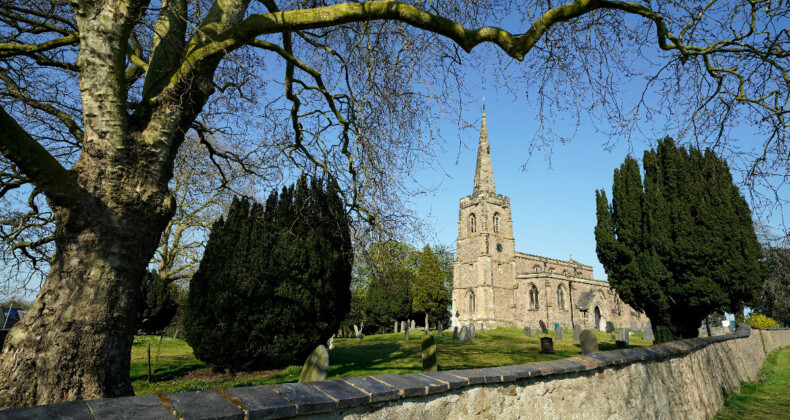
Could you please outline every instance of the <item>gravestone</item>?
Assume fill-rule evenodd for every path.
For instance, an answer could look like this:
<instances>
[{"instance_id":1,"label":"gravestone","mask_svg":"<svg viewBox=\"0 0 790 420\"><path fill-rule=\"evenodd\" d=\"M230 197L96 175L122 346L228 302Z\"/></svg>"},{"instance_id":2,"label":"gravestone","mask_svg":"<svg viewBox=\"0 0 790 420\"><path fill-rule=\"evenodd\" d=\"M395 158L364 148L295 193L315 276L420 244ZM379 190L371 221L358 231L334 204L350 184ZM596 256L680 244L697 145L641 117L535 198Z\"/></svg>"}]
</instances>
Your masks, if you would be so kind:
<instances>
[{"instance_id":1,"label":"gravestone","mask_svg":"<svg viewBox=\"0 0 790 420\"><path fill-rule=\"evenodd\" d=\"M563 330L560 326L560 328L555 329L555 340L560 341L562 340L563 336Z\"/></svg>"},{"instance_id":2,"label":"gravestone","mask_svg":"<svg viewBox=\"0 0 790 420\"><path fill-rule=\"evenodd\" d=\"M652 328L650 324L648 324L646 329L644 333L643 340L648 341L653 341L655 340Z\"/></svg>"},{"instance_id":3,"label":"gravestone","mask_svg":"<svg viewBox=\"0 0 790 420\"><path fill-rule=\"evenodd\" d=\"M623 342L625 346L631 345L630 344L630 337L629 332L625 329L621 329L620 331L620 335L619 340Z\"/></svg>"},{"instance_id":4,"label":"gravestone","mask_svg":"<svg viewBox=\"0 0 790 420\"><path fill-rule=\"evenodd\" d=\"M404 334L406 342L407 341L409 340L409 336L410 330L409 326L407 323L406 328Z\"/></svg>"},{"instance_id":5,"label":"gravestone","mask_svg":"<svg viewBox=\"0 0 790 420\"><path fill-rule=\"evenodd\" d=\"M587 354L591 353L598 352L598 345L597 338L594 333L590 330L585 330L580 334L580 338L581 350L582 354Z\"/></svg>"},{"instance_id":6,"label":"gravestone","mask_svg":"<svg viewBox=\"0 0 790 420\"><path fill-rule=\"evenodd\" d=\"M405 332L406 326L406 321L401 321L400 326L400 330L401 332Z\"/></svg>"},{"instance_id":7,"label":"gravestone","mask_svg":"<svg viewBox=\"0 0 790 420\"><path fill-rule=\"evenodd\" d=\"M462 342L466 343L470 342L470 339L468 330L466 326L464 326L460 329L459 336L459 341Z\"/></svg>"},{"instance_id":8,"label":"gravestone","mask_svg":"<svg viewBox=\"0 0 790 420\"><path fill-rule=\"evenodd\" d=\"M334 349L333 341L335 336L334 334L330 337L329 344L329 350Z\"/></svg>"},{"instance_id":9,"label":"gravestone","mask_svg":"<svg viewBox=\"0 0 790 420\"><path fill-rule=\"evenodd\" d=\"M422 338L422 354L423 372L433 372L437 371L437 364L436 345L434 337L428 332L424 332Z\"/></svg>"},{"instance_id":10,"label":"gravestone","mask_svg":"<svg viewBox=\"0 0 790 420\"><path fill-rule=\"evenodd\" d=\"M609 321L608 321L606 323L606 332L610 333L614 332L615 328L613 322Z\"/></svg>"},{"instance_id":11,"label":"gravestone","mask_svg":"<svg viewBox=\"0 0 790 420\"><path fill-rule=\"evenodd\" d=\"M636 331L638 327L637 326L637 322L635 321L631 321L630 324L630 330L632 331Z\"/></svg>"},{"instance_id":12,"label":"gravestone","mask_svg":"<svg viewBox=\"0 0 790 420\"><path fill-rule=\"evenodd\" d=\"M456 340L459 338L458 335L459 329L456 325L453 330L453 339Z\"/></svg>"},{"instance_id":13,"label":"gravestone","mask_svg":"<svg viewBox=\"0 0 790 420\"><path fill-rule=\"evenodd\" d=\"M526 337L532 337L532 333L530 328L528 327L524 327L524 333Z\"/></svg>"},{"instance_id":14,"label":"gravestone","mask_svg":"<svg viewBox=\"0 0 790 420\"><path fill-rule=\"evenodd\" d=\"M469 327L469 337L473 339L474 337L475 339L475 327L474 323L471 323Z\"/></svg>"},{"instance_id":15,"label":"gravestone","mask_svg":"<svg viewBox=\"0 0 790 420\"><path fill-rule=\"evenodd\" d=\"M546 334L548 334L548 330L543 320L539 320L539 324L541 329L541 333Z\"/></svg>"},{"instance_id":16,"label":"gravestone","mask_svg":"<svg viewBox=\"0 0 790 420\"><path fill-rule=\"evenodd\" d=\"M326 379L329 362L329 355L325 345L319 345L308 357L300 373L299 382L313 382L322 381Z\"/></svg>"},{"instance_id":17,"label":"gravestone","mask_svg":"<svg viewBox=\"0 0 790 420\"><path fill-rule=\"evenodd\" d=\"M412 330L416 329L416 322L415 320L411 320L411 324L410 329Z\"/></svg>"},{"instance_id":18,"label":"gravestone","mask_svg":"<svg viewBox=\"0 0 790 420\"><path fill-rule=\"evenodd\" d=\"M579 343L579 338L582 330L580 325L576 324L573 328L573 342L575 343Z\"/></svg>"},{"instance_id":19,"label":"gravestone","mask_svg":"<svg viewBox=\"0 0 790 420\"><path fill-rule=\"evenodd\" d=\"M398 321L395 321L394 324L394 333L397 333L398 331Z\"/></svg>"},{"instance_id":20,"label":"gravestone","mask_svg":"<svg viewBox=\"0 0 790 420\"><path fill-rule=\"evenodd\" d=\"M540 339L541 343L541 350L540 352L544 354L553 354L554 352L553 346L553 342L552 338L548 337L544 337Z\"/></svg>"}]
</instances>

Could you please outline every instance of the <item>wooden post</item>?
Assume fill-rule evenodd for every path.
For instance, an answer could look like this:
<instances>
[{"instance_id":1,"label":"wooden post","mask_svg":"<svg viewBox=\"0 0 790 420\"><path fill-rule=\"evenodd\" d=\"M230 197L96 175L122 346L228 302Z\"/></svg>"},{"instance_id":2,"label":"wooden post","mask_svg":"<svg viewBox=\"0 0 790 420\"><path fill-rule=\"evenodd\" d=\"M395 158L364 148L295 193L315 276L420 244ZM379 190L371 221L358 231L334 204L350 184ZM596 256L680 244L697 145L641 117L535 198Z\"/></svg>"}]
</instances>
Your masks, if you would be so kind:
<instances>
[{"instance_id":1,"label":"wooden post","mask_svg":"<svg viewBox=\"0 0 790 420\"><path fill-rule=\"evenodd\" d=\"M151 383L151 367L150 342L148 342L147 345L147 350L148 378L148 382Z\"/></svg>"}]
</instances>

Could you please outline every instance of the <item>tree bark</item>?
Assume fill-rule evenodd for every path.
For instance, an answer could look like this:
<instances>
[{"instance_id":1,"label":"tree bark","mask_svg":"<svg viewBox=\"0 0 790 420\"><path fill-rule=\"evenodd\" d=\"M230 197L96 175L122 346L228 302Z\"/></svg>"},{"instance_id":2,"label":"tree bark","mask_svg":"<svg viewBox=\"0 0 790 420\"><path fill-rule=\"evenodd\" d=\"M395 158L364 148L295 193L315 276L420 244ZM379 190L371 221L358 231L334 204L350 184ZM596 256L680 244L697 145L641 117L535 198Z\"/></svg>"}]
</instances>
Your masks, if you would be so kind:
<instances>
[{"instance_id":1,"label":"tree bark","mask_svg":"<svg viewBox=\"0 0 790 420\"><path fill-rule=\"evenodd\" d=\"M169 200L159 201L164 205L118 208L92 196L76 203L73 209L53 206L57 221L56 240L56 255L50 272L35 302L24 319L8 333L0 363L0 408L44 404L67 400L133 395L129 374L130 355L135 326L137 296L145 268L157 246L160 234L172 212ZM167 197L166 185L159 197Z\"/></svg>"}]
</instances>

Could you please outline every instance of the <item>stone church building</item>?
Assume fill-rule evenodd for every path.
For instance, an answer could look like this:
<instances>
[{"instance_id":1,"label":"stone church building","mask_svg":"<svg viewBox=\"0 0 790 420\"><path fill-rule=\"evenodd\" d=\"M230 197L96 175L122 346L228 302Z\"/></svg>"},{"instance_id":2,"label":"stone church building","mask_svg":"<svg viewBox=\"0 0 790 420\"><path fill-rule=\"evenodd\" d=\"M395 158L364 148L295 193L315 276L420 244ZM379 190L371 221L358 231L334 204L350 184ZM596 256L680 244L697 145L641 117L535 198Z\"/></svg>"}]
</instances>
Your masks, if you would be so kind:
<instances>
[{"instance_id":1,"label":"stone church building","mask_svg":"<svg viewBox=\"0 0 790 420\"><path fill-rule=\"evenodd\" d=\"M559 260L516 251L509 196L496 194L485 113L483 109L473 193L460 200L457 246L454 273L452 299L454 323L464 325L471 323L488 328L501 326L522 327L537 327L541 319L551 328L556 323L566 327L578 324L587 329L595 328L604 330L606 321L612 321L615 326L629 328L631 321L647 321L646 317L623 302L607 282L593 279L592 267L573 260Z\"/></svg>"}]
</instances>

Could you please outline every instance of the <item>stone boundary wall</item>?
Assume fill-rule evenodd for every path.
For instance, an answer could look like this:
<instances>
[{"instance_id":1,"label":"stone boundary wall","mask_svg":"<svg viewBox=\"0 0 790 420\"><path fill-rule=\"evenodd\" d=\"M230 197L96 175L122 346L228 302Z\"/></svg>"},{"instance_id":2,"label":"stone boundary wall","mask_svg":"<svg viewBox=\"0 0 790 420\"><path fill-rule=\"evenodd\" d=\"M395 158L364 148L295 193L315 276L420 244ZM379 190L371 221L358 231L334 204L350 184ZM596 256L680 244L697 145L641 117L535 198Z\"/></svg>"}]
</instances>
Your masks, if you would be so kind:
<instances>
[{"instance_id":1,"label":"stone boundary wall","mask_svg":"<svg viewBox=\"0 0 790 420\"><path fill-rule=\"evenodd\" d=\"M768 353L780 347L790 346L790 329L753 329L741 325L733 335L682 340L659 345L602 352L552 361L500 367L401 375L378 375L299 384L293 383L144 396L72 402L0 411L0 419L226 419L248 420L300 416L326 418L569 418L658 419L669 418L704 419L713 417L724 403L723 390L737 390L741 381L754 380Z\"/></svg>"}]
</instances>

